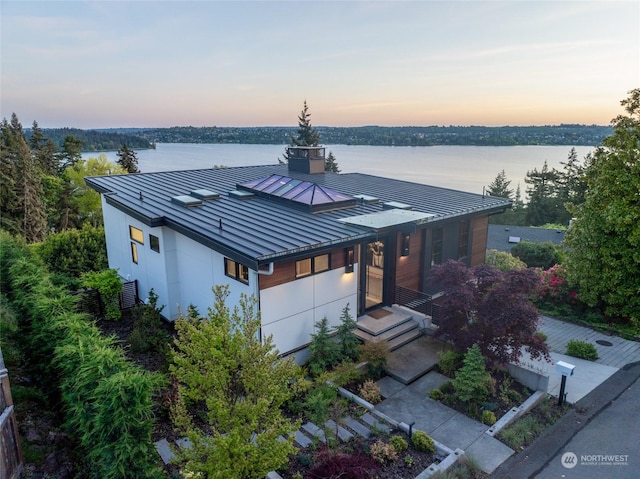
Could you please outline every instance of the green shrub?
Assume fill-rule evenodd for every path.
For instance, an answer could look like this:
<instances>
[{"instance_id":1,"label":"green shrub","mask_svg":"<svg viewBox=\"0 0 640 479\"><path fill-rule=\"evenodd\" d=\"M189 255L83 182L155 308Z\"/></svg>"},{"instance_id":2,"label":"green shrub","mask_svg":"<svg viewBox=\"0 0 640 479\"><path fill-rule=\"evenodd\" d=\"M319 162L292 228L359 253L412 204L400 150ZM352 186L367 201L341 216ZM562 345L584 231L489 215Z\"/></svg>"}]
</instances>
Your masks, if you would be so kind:
<instances>
[{"instance_id":1,"label":"green shrub","mask_svg":"<svg viewBox=\"0 0 640 479\"><path fill-rule=\"evenodd\" d=\"M419 451L428 452L435 455L435 445L433 440L426 432L418 430L412 433L411 439L413 446Z\"/></svg>"},{"instance_id":2,"label":"green shrub","mask_svg":"<svg viewBox=\"0 0 640 479\"><path fill-rule=\"evenodd\" d=\"M456 398L464 402L473 401L479 401L485 398L488 394L488 387L491 377L486 370L485 364L485 360L478 345L475 344L467 350L464 359L464 364L456 373L456 375L452 382L455 392Z\"/></svg>"},{"instance_id":3,"label":"green shrub","mask_svg":"<svg viewBox=\"0 0 640 479\"><path fill-rule=\"evenodd\" d=\"M570 340L567 344L566 354L571 356L588 360L598 360L598 355L597 350L593 344L584 341L576 340Z\"/></svg>"},{"instance_id":4,"label":"green shrub","mask_svg":"<svg viewBox=\"0 0 640 479\"><path fill-rule=\"evenodd\" d=\"M535 243L526 241L522 241L512 247L511 254L525 263L530 268L541 268L546 270L559 263L560 259L559 253L553 243L549 242L541 243Z\"/></svg>"},{"instance_id":5,"label":"green shrub","mask_svg":"<svg viewBox=\"0 0 640 479\"><path fill-rule=\"evenodd\" d=\"M323 424L329 419L331 406L337 397L338 392L336 387L323 383L316 384L316 385L308 391L305 401L305 410L312 421L317 424Z\"/></svg>"},{"instance_id":6,"label":"green shrub","mask_svg":"<svg viewBox=\"0 0 640 479\"><path fill-rule=\"evenodd\" d=\"M312 340L309 348L310 354L307 364L309 371L313 376L317 376L332 367L340 363L342 358L340 346L331 336L328 324L328 320L326 317L315 324L316 332L312 336Z\"/></svg>"},{"instance_id":7,"label":"green shrub","mask_svg":"<svg viewBox=\"0 0 640 479\"><path fill-rule=\"evenodd\" d=\"M489 410L483 410L482 413L482 418L481 418L483 423L489 426L491 426L496 423L496 417L494 412Z\"/></svg>"},{"instance_id":8,"label":"green shrub","mask_svg":"<svg viewBox=\"0 0 640 479\"><path fill-rule=\"evenodd\" d=\"M444 395L451 394L455 392L455 389L451 381L448 381L440 385L439 389Z\"/></svg>"},{"instance_id":9,"label":"green shrub","mask_svg":"<svg viewBox=\"0 0 640 479\"><path fill-rule=\"evenodd\" d=\"M147 373L130 363L115 343L115 339L102 337L97 327L84 315L76 313L75 299L63 288L54 286L46 269L28 250L10 246L7 252L3 251L7 237L0 235L0 254L5 258L16 252L4 281L10 294L10 303L13 310L20 315L19 330L22 342L28 346L30 368L35 370L43 390L60 391L65 419L65 426L69 434L78 444L89 468L88 476L109 479L154 477L158 471L156 467L157 455L151 442L153 393L161 386L159 376Z\"/></svg>"},{"instance_id":10,"label":"green shrub","mask_svg":"<svg viewBox=\"0 0 640 479\"><path fill-rule=\"evenodd\" d=\"M373 378L378 379L384 375L385 370L390 352L388 344L386 341L371 341L362 346L360 360L367 362L367 366L369 373Z\"/></svg>"},{"instance_id":11,"label":"green shrub","mask_svg":"<svg viewBox=\"0 0 640 479\"><path fill-rule=\"evenodd\" d=\"M486 253L485 263L492 266L501 271L505 272L516 269L517 270L523 269L528 266L522 261L508 252L500 251L493 249L488 249Z\"/></svg>"},{"instance_id":12,"label":"green shrub","mask_svg":"<svg viewBox=\"0 0 640 479\"><path fill-rule=\"evenodd\" d=\"M383 464L395 461L398 457L398 453L393 446L380 440L379 440L370 446L370 453L373 458L380 463Z\"/></svg>"},{"instance_id":13,"label":"green shrub","mask_svg":"<svg viewBox=\"0 0 640 479\"><path fill-rule=\"evenodd\" d=\"M119 303L119 297L123 287L122 282L115 269L108 269L98 272L87 272L82 275L82 285L85 287L95 289L99 292L104 303L106 311L106 318L110 320L117 320L121 318L121 313Z\"/></svg>"},{"instance_id":14,"label":"green shrub","mask_svg":"<svg viewBox=\"0 0 640 479\"><path fill-rule=\"evenodd\" d=\"M145 352L154 351L160 353L166 353L168 349L168 343L169 337L163 326L163 320L161 316L161 312L164 306L157 308L157 300L158 298L153 289L149 293L149 304L139 304L134 307L132 312L134 325L132 333L129 340L132 352Z\"/></svg>"},{"instance_id":15,"label":"green shrub","mask_svg":"<svg viewBox=\"0 0 640 479\"><path fill-rule=\"evenodd\" d=\"M402 436L397 435L393 436L389 439L389 444L394 448L397 453L401 453L407 450L408 448L408 443Z\"/></svg>"},{"instance_id":16,"label":"green shrub","mask_svg":"<svg viewBox=\"0 0 640 479\"><path fill-rule=\"evenodd\" d=\"M438 364L441 372L445 375L449 377L454 377L455 371L461 367L462 363L462 355L458 352L452 349L438 352L440 359Z\"/></svg>"},{"instance_id":17,"label":"green shrub","mask_svg":"<svg viewBox=\"0 0 640 479\"><path fill-rule=\"evenodd\" d=\"M437 401L441 401L444 397L444 393L439 389L434 389L429 392L429 397L434 400Z\"/></svg>"},{"instance_id":18,"label":"green shrub","mask_svg":"<svg viewBox=\"0 0 640 479\"><path fill-rule=\"evenodd\" d=\"M373 380L369 379L363 383L360 387L358 392L360 397L366 401L372 404L376 404L381 401L380 388Z\"/></svg>"},{"instance_id":19,"label":"green shrub","mask_svg":"<svg viewBox=\"0 0 640 479\"><path fill-rule=\"evenodd\" d=\"M105 234L103 227L92 227L87 225L80 229L71 229L51 234L41 243L34 245L35 251L47 266L52 275L62 279L65 283L76 284L74 280L80 278L83 273L90 271L100 271L108 268Z\"/></svg>"},{"instance_id":20,"label":"green shrub","mask_svg":"<svg viewBox=\"0 0 640 479\"><path fill-rule=\"evenodd\" d=\"M356 364L352 362L343 362L332 371L329 376L329 380L341 387L358 382L362 379L363 373L360 369L358 369Z\"/></svg>"}]
</instances>

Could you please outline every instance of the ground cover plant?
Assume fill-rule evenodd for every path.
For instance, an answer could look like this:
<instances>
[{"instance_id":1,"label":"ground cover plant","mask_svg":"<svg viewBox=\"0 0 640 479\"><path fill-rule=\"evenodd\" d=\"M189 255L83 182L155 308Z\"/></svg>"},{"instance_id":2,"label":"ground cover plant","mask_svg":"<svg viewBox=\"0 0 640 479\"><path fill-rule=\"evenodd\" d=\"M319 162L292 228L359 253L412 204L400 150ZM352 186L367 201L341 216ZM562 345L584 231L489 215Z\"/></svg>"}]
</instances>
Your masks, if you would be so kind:
<instances>
[{"instance_id":1,"label":"ground cover plant","mask_svg":"<svg viewBox=\"0 0 640 479\"><path fill-rule=\"evenodd\" d=\"M526 414L504 429L498 434L497 438L516 451L522 450L530 444L545 430L563 416L570 406L566 402L561 406L557 406L557 402L552 397L547 397L534 408Z\"/></svg>"}]
</instances>

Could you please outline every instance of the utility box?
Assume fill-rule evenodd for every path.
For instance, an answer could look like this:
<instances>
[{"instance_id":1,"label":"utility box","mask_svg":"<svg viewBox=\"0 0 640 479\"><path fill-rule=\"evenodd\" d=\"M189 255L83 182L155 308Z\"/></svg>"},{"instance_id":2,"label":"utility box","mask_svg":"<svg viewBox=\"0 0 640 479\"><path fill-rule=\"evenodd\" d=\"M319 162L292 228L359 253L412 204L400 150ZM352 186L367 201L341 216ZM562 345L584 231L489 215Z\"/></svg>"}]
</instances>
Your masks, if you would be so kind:
<instances>
[{"instance_id":1,"label":"utility box","mask_svg":"<svg viewBox=\"0 0 640 479\"><path fill-rule=\"evenodd\" d=\"M557 372L558 372L564 376L572 376L574 371L575 365L562 361L558 361L556 364L556 368Z\"/></svg>"}]
</instances>

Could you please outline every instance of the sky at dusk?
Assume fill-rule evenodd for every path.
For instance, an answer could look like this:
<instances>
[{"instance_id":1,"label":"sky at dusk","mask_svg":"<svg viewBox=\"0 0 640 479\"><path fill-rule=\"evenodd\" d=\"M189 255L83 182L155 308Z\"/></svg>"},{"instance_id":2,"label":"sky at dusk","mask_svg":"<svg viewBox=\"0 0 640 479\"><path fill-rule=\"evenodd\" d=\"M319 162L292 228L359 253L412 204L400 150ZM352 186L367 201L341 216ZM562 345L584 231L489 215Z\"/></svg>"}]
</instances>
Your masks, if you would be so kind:
<instances>
[{"instance_id":1,"label":"sky at dusk","mask_svg":"<svg viewBox=\"0 0 640 479\"><path fill-rule=\"evenodd\" d=\"M25 127L37 120L41 127L73 127L84 128L198 126L295 126L304 100L308 102L313 126L408 125L533 125L566 123L605 124L622 112L620 102L631 89L640 87L640 1L595 1L348 1L170 1L0 1L1 61L0 105L2 118L15 112Z\"/></svg>"}]
</instances>

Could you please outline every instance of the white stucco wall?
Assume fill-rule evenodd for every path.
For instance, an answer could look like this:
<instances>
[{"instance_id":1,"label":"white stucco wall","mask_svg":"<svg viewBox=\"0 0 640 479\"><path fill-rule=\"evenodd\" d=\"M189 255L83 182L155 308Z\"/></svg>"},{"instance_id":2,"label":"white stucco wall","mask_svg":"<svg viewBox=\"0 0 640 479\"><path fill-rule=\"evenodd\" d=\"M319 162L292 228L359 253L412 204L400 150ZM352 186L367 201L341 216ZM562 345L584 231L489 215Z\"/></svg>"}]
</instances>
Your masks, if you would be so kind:
<instances>
[{"instance_id":1,"label":"white stucco wall","mask_svg":"<svg viewBox=\"0 0 640 479\"><path fill-rule=\"evenodd\" d=\"M354 273L345 273L343 267L262 290L260 294L260 305L263 337L273 335L274 343L282 354L311 342L311 334L315 332L315 323L326 317L330 326L337 326L340 322L340 317L343 309L348 303L352 317L357 317L357 273L358 269L356 264Z\"/></svg>"},{"instance_id":2,"label":"white stucco wall","mask_svg":"<svg viewBox=\"0 0 640 479\"><path fill-rule=\"evenodd\" d=\"M149 227L107 204L103 198L103 210L109 267L117 269L122 277L127 280L138 280L139 295L145 302L151 289L158 295L158 306L165 306L162 313L167 319L176 320L181 310L185 313L190 303L197 307L201 315L206 315L208 307L213 306L214 298L211 288L216 284L227 284L231 285L227 305L231 308L238 304L242 293L257 296L257 273L250 270L249 286L224 275L224 256L166 227ZM144 232L144 245L137 244L138 256L138 265L132 261L129 231L130 224ZM160 242L160 254L150 249L149 234L157 236Z\"/></svg>"}]
</instances>

